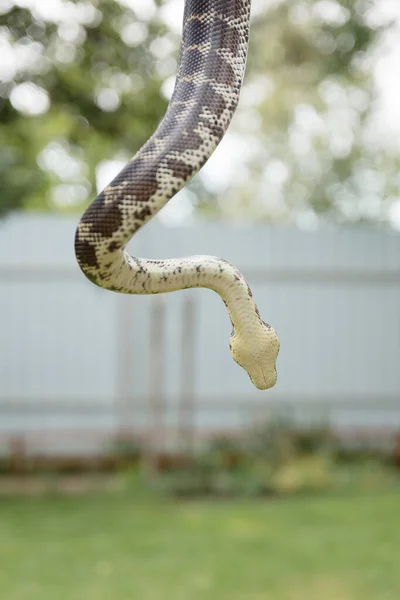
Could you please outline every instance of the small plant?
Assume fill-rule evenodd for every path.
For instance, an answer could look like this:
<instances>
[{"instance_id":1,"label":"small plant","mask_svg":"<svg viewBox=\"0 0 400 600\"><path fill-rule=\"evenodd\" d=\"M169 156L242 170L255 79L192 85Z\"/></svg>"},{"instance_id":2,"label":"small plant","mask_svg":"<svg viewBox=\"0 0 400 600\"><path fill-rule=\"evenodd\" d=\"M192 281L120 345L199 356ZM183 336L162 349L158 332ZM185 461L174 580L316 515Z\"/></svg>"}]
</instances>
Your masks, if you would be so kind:
<instances>
[{"instance_id":1,"label":"small plant","mask_svg":"<svg viewBox=\"0 0 400 600\"><path fill-rule=\"evenodd\" d=\"M212 439L203 450L185 462L175 461L173 467L159 474L161 488L168 493L178 496L251 497L322 492L332 489L353 489L355 484L364 489L395 484L397 480L393 466L389 468L383 455L375 455L374 468L371 461L371 449L357 446L345 452L341 442L328 427L297 427L287 419L278 419L258 425L239 437L222 436Z\"/></svg>"}]
</instances>

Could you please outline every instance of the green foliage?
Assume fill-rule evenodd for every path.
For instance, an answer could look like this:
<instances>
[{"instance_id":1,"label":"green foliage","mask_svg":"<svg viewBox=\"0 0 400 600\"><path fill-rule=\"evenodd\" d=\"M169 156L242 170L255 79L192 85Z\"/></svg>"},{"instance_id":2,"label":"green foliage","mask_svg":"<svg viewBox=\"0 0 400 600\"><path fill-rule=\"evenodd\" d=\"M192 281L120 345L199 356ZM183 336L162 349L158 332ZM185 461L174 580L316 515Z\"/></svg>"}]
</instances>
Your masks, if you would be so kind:
<instances>
[{"instance_id":1,"label":"green foliage","mask_svg":"<svg viewBox=\"0 0 400 600\"><path fill-rule=\"evenodd\" d=\"M378 26L371 16L372 4L369 0L322 2L318 0L284 0L262 8L252 24L249 64L240 112L236 121L236 130L242 135L244 164L236 170L234 183L230 182L219 198L219 214L234 218L290 221L311 228L323 219L339 222L389 221L391 204L400 194L398 175L400 163L398 150L388 126L376 111L379 90L373 84L373 70L378 50L388 26ZM203 205L206 213L210 205L205 198Z\"/></svg>"},{"instance_id":2,"label":"green foliage","mask_svg":"<svg viewBox=\"0 0 400 600\"><path fill-rule=\"evenodd\" d=\"M78 3L72 22L43 13L15 6L0 16L0 38L11 50L24 57L13 74L0 83L0 154L2 158L0 166L0 214L21 206L44 208L74 207L95 195L95 168L100 161L119 156L127 159L143 144L153 131L165 110L167 104L160 94L161 77L157 73L158 59L150 50L151 42L166 35L165 27L159 23L142 24L130 10L118 3L105 0L93 1L89 3ZM39 92L44 103L43 112L33 105L29 106L29 90ZM143 36L143 43L137 44L134 37L129 40L129 26L137 36ZM25 94L22 105L18 92ZM37 58L29 61L29 53ZM43 149L47 149L47 156L43 156ZM54 194L57 185L59 194Z\"/></svg>"},{"instance_id":3,"label":"green foliage","mask_svg":"<svg viewBox=\"0 0 400 600\"><path fill-rule=\"evenodd\" d=\"M159 489L176 496L256 497L318 492L325 492L335 489L386 489L400 484L399 476L389 458L388 453L378 453L370 448L357 447L349 448L344 452L342 444L327 427L299 428L283 420L276 420L252 429L239 438L224 437L214 440L190 460L170 465L168 469L161 469L153 483Z\"/></svg>"},{"instance_id":4,"label":"green foliage","mask_svg":"<svg viewBox=\"0 0 400 600\"><path fill-rule=\"evenodd\" d=\"M27 456L22 445L16 444L12 456L0 460L0 475L27 476L51 476L55 477L114 474L119 484L137 496L156 499L160 496L189 497L251 497L256 498L318 493L325 493L333 490L380 491L399 487L400 481L398 443L394 440L379 449L371 444L359 443L356 438L346 442L338 437L326 426L302 427L286 418L274 418L243 431L240 436L227 435L214 438L192 452L180 452L153 450L142 441L128 434L119 435L113 444L105 446L103 455L88 457L76 457Z\"/></svg>"},{"instance_id":5,"label":"green foliage","mask_svg":"<svg viewBox=\"0 0 400 600\"><path fill-rule=\"evenodd\" d=\"M218 189L203 175L190 186L202 214L236 219L293 221L310 227L323 218L339 221L389 221L391 207L399 195L399 156L396 142L380 128L375 111L377 92L373 85L373 64L385 27L376 25L370 14L373 6L370 0L329 0L282 0L277 3L258 3L252 25L249 65L240 108L231 131L240 133L240 164L229 166L225 187L219 180ZM74 3L61 2L64 12L40 9L42 2L30 9L8 2L0 11L0 45L18 61L0 72L0 214L19 207L65 210L79 210L95 196L96 168L104 160L129 159L153 132L166 109L166 100L160 92L162 84L175 74L179 38L166 27L159 10L146 16L127 7L122 0L88 0Z\"/></svg>"}]
</instances>

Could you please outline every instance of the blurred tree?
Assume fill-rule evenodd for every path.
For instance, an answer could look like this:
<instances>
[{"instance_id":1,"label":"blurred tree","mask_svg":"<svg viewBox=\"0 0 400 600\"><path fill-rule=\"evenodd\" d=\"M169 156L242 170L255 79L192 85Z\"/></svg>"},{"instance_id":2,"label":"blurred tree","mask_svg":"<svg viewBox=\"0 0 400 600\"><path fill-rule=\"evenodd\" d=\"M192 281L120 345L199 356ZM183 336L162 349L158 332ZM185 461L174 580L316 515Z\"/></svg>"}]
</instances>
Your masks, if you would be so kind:
<instances>
[{"instance_id":1,"label":"blurred tree","mask_svg":"<svg viewBox=\"0 0 400 600\"><path fill-rule=\"evenodd\" d=\"M379 25L374 13L377 4L369 0L282 0L278 2L260 2L252 25L248 76L243 90L241 108L233 125L240 136L240 163L234 171L234 181L218 192L220 214L234 218L269 219L289 221L312 227L322 218L339 221L385 221L389 219L391 203L399 202L399 149L383 126L376 110L377 90L374 85L373 68L381 41L391 24ZM215 210L206 195L201 205L205 211Z\"/></svg>"},{"instance_id":2,"label":"blurred tree","mask_svg":"<svg viewBox=\"0 0 400 600\"><path fill-rule=\"evenodd\" d=\"M134 11L119 3L106 0L76 3L55 1L51 11L47 2L33 2L30 10L16 6L11 2L0 5L0 49L7 57L0 71L0 190L0 213L16 207L67 208L85 202L94 195L96 165L103 160L118 157L127 159L140 147L153 131L166 108L166 101L160 94L160 87L166 76L175 71L174 61L164 59L176 46L176 40L161 22L154 20L140 20Z\"/></svg>"},{"instance_id":3,"label":"blurred tree","mask_svg":"<svg viewBox=\"0 0 400 600\"><path fill-rule=\"evenodd\" d=\"M290 220L312 227L321 216L340 221L387 220L392 202L399 198L398 149L377 129L375 107L376 91L373 85L372 64L383 30L370 15L375 3L370 0L261 0L254 3L249 67L240 107L229 137L232 149L236 144L236 164L227 164L226 175L219 169L215 178L206 170L191 186L191 198L197 198L200 212L231 218ZM169 6L169 0L133 0L31 1L3 0L0 4L0 49L4 58L0 71L0 213L17 206L66 209L87 203L95 194L96 167L102 160L127 159L147 140L167 107L161 88L175 74L178 36L168 30L157 8Z\"/></svg>"}]
</instances>

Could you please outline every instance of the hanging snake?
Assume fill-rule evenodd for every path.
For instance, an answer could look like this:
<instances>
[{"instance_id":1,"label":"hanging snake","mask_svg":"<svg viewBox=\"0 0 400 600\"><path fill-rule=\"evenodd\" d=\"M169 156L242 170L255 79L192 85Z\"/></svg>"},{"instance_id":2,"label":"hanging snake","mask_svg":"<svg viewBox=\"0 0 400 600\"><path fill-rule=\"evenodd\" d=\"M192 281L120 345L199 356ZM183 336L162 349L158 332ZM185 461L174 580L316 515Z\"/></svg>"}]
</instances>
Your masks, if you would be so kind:
<instances>
[{"instance_id":1,"label":"hanging snake","mask_svg":"<svg viewBox=\"0 0 400 600\"><path fill-rule=\"evenodd\" d=\"M211 256L194 256L164 260L153 260L134 257L125 252L125 246L135 232L151 218L197 173L214 151L227 129L237 105L245 69L248 45L250 10L251 0L185 0L183 31L175 87L166 114L153 135L107 187L97 197L82 216L76 231L75 248L77 260L84 274L96 285L117 292L133 294L156 294L190 288L208 288L218 293L227 307L233 328L230 340L230 350L235 361L246 370L255 386L260 389L268 389L276 383L276 360L279 350L279 340L273 328L262 320L247 283L236 267L223 259Z\"/></svg>"}]
</instances>

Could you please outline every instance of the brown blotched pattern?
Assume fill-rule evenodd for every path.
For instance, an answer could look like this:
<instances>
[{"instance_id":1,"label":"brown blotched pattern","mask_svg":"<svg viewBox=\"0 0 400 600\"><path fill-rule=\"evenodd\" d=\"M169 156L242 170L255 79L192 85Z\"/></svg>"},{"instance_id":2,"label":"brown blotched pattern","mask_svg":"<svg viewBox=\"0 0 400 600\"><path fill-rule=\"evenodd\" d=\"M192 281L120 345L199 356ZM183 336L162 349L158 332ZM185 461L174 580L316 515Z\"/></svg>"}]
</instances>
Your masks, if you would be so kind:
<instances>
[{"instance_id":1,"label":"brown blotched pattern","mask_svg":"<svg viewBox=\"0 0 400 600\"><path fill-rule=\"evenodd\" d=\"M254 384L262 390L274 385L276 378L275 361L279 348L279 342L273 329L262 321L247 284L240 272L225 260L208 256L195 256L162 261L134 258L123 250L133 234L160 210L201 168L221 141L236 108L244 74L248 44L250 0L185 0L183 30L176 84L166 115L153 135L104 191L100 193L82 217L77 229L75 241L76 257L83 272L93 283L113 291L135 294L148 294L168 292L193 287L207 287L219 293L227 307L232 323L231 351L234 359L247 370Z\"/></svg>"},{"instance_id":2,"label":"brown blotched pattern","mask_svg":"<svg viewBox=\"0 0 400 600\"><path fill-rule=\"evenodd\" d=\"M83 216L77 230L75 246L77 259L83 271L102 284L104 266L110 263L108 253L123 247L136 230L161 209L164 204L202 167L224 135L237 104L245 66L248 39L250 0L185 0L183 31L176 85L169 108L157 131L105 190L95 200Z\"/></svg>"}]
</instances>

